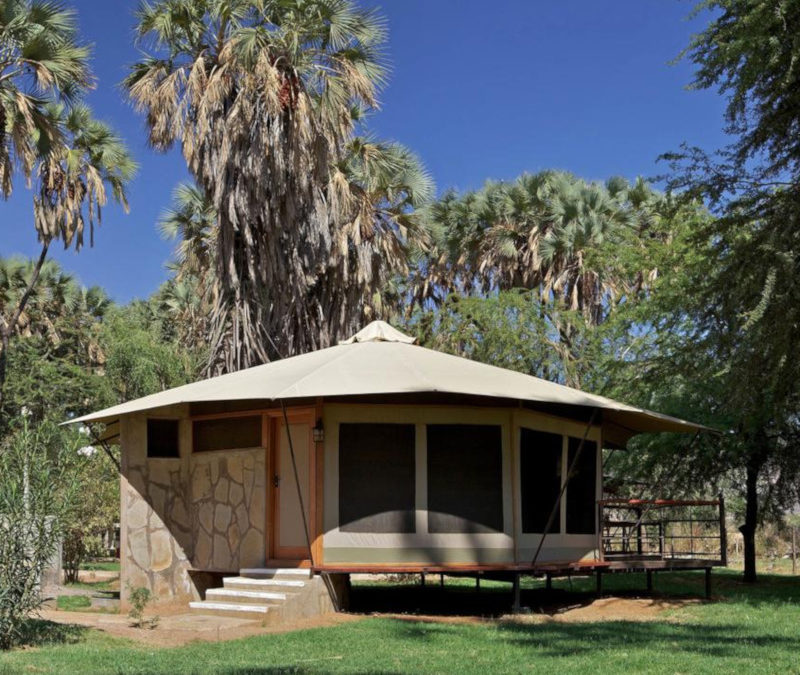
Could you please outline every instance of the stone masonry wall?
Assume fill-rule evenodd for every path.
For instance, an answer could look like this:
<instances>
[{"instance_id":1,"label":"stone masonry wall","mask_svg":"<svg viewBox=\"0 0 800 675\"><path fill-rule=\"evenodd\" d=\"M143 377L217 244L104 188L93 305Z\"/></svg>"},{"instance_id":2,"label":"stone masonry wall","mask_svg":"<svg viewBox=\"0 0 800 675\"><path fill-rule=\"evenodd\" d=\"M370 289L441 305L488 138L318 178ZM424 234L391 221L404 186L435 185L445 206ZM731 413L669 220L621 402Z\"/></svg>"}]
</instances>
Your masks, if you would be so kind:
<instances>
[{"instance_id":1,"label":"stone masonry wall","mask_svg":"<svg viewBox=\"0 0 800 675\"><path fill-rule=\"evenodd\" d=\"M191 470L193 564L198 569L221 571L237 571L241 568L265 566L266 556L266 478L265 451L261 449L224 451L191 455Z\"/></svg>"},{"instance_id":2,"label":"stone masonry wall","mask_svg":"<svg viewBox=\"0 0 800 675\"><path fill-rule=\"evenodd\" d=\"M121 599L125 606L130 588L145 587L150 589L156 602L183 602L198 597L188 573L192 551L192 525L190 513L189 476L188 470L190 432L189 421L184 419L180 424L180 459L148 459L146 455L147 424L145 415L122 417L120 430L122 447L121 480ZM187 416L184 407L177 407L158 411L158 417L179 418Z\"/></svg>"}]
</instances>

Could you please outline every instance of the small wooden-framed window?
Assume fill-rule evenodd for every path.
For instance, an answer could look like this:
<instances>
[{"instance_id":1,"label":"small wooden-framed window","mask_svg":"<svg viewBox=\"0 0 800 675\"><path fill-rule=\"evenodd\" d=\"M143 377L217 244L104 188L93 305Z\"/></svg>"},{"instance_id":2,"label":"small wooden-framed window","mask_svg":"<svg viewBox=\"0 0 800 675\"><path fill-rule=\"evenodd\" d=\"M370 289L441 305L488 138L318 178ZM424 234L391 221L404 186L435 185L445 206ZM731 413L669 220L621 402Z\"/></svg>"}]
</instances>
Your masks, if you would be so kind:
<instances>
[{"instance_id":1,"label":"small wooden-framed window","mask_svg":"<svg viewBox=\"0 0 800 675\"><path fill-rule=\"evenodd\" d=\"M197 420L193 422L192 436L193 440L193 452L197 453L224 450L243 449L261 447L262 443L262 419L260 415L250 415L252 416L231 417Z\"/></svg>"},{"instance_id":2,"label":"small wooden-framed window","mask_svg":"<svg viewBox=\"0 0 800 675\"><path fill-rule=\"evenodd\" d=\"M147 458L179 458L179 420L151 418L147 420Z\"/></svg>"}]
</instances>

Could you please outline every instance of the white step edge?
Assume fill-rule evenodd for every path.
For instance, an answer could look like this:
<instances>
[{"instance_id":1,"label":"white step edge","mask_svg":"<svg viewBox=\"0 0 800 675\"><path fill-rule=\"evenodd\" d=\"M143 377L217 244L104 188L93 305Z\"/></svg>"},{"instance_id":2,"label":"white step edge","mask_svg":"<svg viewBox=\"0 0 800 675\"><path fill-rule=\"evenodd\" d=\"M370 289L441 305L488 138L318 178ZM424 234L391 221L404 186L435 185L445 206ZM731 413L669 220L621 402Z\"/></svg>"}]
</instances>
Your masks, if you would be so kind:
<instances>
[{"instance_id":1,"label":"white step edge","mask_svg":"<svg viewBox=\"0 0 800 675\"><path fill-rule=\"evenodd\" d=\"M300 588L304 586L306 582L296 580L263 579L255 578L233 577L226 577L222 579L225 586L235 586L240 585L255 586L278 587L285 587Z\"/></svg>"},{"instance_id":2,"label":"white step edge","mask_svg":"<svg viewBox=\"0 0 800 675\"><path fill-rule=\"evenodd\" d=\"M260 591L256 591L220 588L222 589L209 589L206 594L207 599L212 595L215 599L219 596L233 598L245 598L269 600L285 600L287 596L283 593Z\"/></svg>"},{"instance_id":3,"label":"white step edge","mask_svg":"<svg viewBox=\"0 0 800 675\"><path fill-rule=\"evenodd\" d=\"M194 609L205 610L228 611L250 613L260 613L265 614L269 611L269 606L259 605L252 605L240 604L203 601L194 601L189 603L190 608Z\"/></svg>"},{"instance_id":4,"label":"white step edge","mask_svg":"<svg viewBox=\"0 0 800 675\"><path fill-rule=\"evenodd\" d=\"M310 577L310 570L306 568L244 568L239 571L240 576L244 576L248 574L271 575L279 574L286 575L293 575Z\"/></svg>"}]
</instances>

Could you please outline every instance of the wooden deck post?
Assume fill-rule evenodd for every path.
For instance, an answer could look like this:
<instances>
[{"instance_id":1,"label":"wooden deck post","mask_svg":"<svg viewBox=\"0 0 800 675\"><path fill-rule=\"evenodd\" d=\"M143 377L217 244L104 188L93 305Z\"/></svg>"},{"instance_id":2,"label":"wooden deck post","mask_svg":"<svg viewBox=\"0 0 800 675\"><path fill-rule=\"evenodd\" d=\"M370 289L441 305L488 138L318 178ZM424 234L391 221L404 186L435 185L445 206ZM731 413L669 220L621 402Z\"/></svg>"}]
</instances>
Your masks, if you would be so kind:
<instances>
[{"instance_id":1,"label":"wooden deck post","mask_svg":"<svg viewBox=\"0 0 800 675\"><path fill-rule=\"evenodd\" d=\"M476 591L479 592L481 587L480 584L480 575L476 575L476 580L475 578L476 584Z\"/></svg>"},{"instance_id":2,"label":"wooden deck post","mask_svg":"<svg viewBox=\"0 0 800 675\"><path fill-rule=\"evenodd\" d=\"M646 576L647 592L652 594L653 588L653 571L650 569L646 569Z\"/></svg>"},{"instance_id":3,"label":"wooden deck post","mask_svg":"<svg viewBox=\"0 0 800 675\"><path fill-rule=\"evenodd\" d=\"M420 574L420 578L421 586L424 587L425 587L426 583L425 574L424 572Z\"/></svg>"},{"instance_id":4,"label":"wooden deck post","mask_svg":"<svg viewBox=\"0 0 800 675\"><path fill-rule=\"evenodd\" d=\"M551 592L552 588L552 576L549 572L547 573L546 574L546 590Z\"/></svg>"},{"instance_id":5,"label":"wooden deck post","mask_svg":"<svg viewBox=\"0 0 800 675\"><path fill-rule=\"evenodd\" d=\"M710 599L711 597L712 584L711 583L711 575L712 567L705 567L705 595L706 599Z\"/></svg>"},{"instance_id":6,"label":"wooden deck post","mask_svg":"<svg viewBox=\"0 0 800 675\"><path fill-rule=\"evenodd\" d=\"M719 492L719 511L721 560L723 566L727 566L727 538L726 517L724 497L723 493Z\"/></svg>"},{"instance_id":7,"label":"wooden deck post","mask_svg":"<svg viewBox=\"0 0 800 675\"><path fill-rule=\"evenodd\" d=\"M792 531L792 574L795 575L797 574L797 547L796 540L797 528L793 526Z\"/></svg>"},{"instance_id":8,"label":"wooden deck post","mask_svg":"<svg viewBox=\"0 0 800 675\"><path fill-rule=\"evenodd\" d=\"M601 597L602 594L602 572L598 569L596 572L596 594Z\"/></svg>"},{"instance_id":9,"label":"wooden deck post","mask_svg":"<svg viewBox=\"0 0 800 675\"><path fill-rule=\"evenodd\" d=\"M444 574L440 574L440 586L443 588L445 584L444 583Z\"/></svg>"},{"instance_id":10,"label":"wooden deck post","mask_svg":"<svg viewBox=\"0 0 800 675\"><path fill-rule=\"evenodd\" d=\"M515 614L519 613L521 608L520 601L521 590L520 589L520 574L515 572L513 579L513 605L512 612Z\"/></svg>"}]
</instances>

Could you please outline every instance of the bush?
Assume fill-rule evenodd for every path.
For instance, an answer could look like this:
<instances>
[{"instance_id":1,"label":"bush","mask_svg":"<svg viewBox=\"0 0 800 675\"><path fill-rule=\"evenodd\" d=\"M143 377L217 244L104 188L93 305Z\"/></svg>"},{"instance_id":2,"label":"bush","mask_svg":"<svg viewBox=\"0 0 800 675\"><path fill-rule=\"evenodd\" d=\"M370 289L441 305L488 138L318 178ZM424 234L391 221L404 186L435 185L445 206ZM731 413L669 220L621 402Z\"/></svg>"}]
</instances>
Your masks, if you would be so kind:
<instances>
[{"instance_id":1,"label":"bush","mask_svg":"<svg viewBox=\"0 0 800 675\"><path fill-rule=\"evenodd\" d=\"M77 478L73 470L74 464L66 461L67 453L76 451L65 442L66 436L53 424L43 424L32 431L25 420L21 429L10 437L0 449L0 649L7 649L22 640L26 623L32 612L41 606L40 579L63 537L63 528L77 503Z\"/></svg>"},{"instance_id":2,"label":"bush","mask_svg":"<svg viewBox=\"0 0 800 675\"><path fill-rule=\"evenodd\" d=\"M144 587L129 588L129 601L131 605L129 615L132 627L139 627L154 628L158 625L159 619L158 615L146 620L144 618L144 612L152 597L151 592L148 588Z\"/></svg>"},{"instance_id":3,"label":"bush","mask_svg":"<svg viewBox=\"0 0 800 675\"><path fill-rule=\"evenodd\" d=\"M70 529L65 536L63 546L62 561L64 573L64 583L69 584L77 583L81 564L85 556L86 550L82 531L78 529Z\"/></svg>"}]
</instances>

